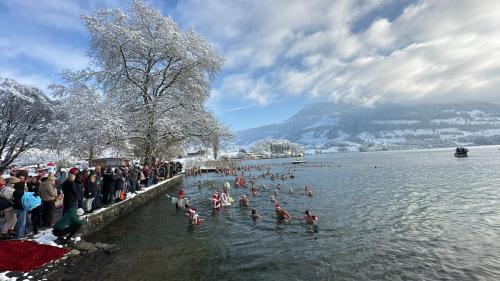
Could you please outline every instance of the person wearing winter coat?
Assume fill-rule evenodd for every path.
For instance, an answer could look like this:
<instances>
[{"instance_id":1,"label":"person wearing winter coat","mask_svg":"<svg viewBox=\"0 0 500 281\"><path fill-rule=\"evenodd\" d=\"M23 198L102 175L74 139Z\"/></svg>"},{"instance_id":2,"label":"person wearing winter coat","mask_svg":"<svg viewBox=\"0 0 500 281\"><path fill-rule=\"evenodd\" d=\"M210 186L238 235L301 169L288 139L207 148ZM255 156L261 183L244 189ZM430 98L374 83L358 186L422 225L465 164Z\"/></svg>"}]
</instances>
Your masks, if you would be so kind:
<instances>
[{"instance_id":1,"label":"person wearing winter coat","mask_svg":"<svg viewBox=\"0 0 500 281\"><path fill-rule=\"evenodd\" d=\"M77 194L77 204L78 208L82 208L84 207L83 202L84 197L83 195L84 191L83 190L84 186L83 179L83 173L78 173L76 176L74 181Z\"/></svg>"},{"instance_id":2,"label":"person wearing winter coat","mask_svg":"<svg viewBox=\"0 0 500 281\"><path fill-rule=\"evenodd\" d=\"M55 202L59 196L57 192L56 185L56 178L54 175L50 174L47 179L47 180L41 183L39 189L39 195L42 200L42 225L50 227L52 226L53 215L55 208Z\"/></svg>"},{"instance_id":3,"label":"person wearing winter coat","mask_svg":"<svg viewBox=\"0 0 500 281\"><path fill-rule=\"evenodd\" d=\"M96 176L96 180L95 182L96 186L94 199L92 203L92 208L93 210L97 210L101 208L101 204L102 200L101 198L102 190L102 174L100 169L96 169L95 176Z\"/></svg>"},{"instance_id":4,"label":"person wearing winter coat","mask_svg":"<svg viewBox=\"0 0 500 281\"><path fill-rule=\"evenodd\" d=\"M131 171L130 172L130 178L129 191L132 193L136 193L136 187L138 182L139 176L139 171L137 167L133 167Z\"/></svg>"},{"instance_id":5,"label":"person wearing winter coat","mask_svg":"<svg viewBox=\"0 0 500 281\"><path fill-rule=\"evenodd\" d=\"M28 220L29 223L26 225L31 225L32 231L33 229L33 234L37 234L38 232L38 228L39 228L41 224L41 219L42 207L41 205L36 207L29 211L28 212L29 219ZM31 177L27 184L26 185L28 189L29 192L33 192L35 196L39 196L39 187L41 183L39 179L36 177ZM46 178L44 178L40 180L46 180Z\"/></svg>"},{"instance_id":6,"label":"person wearing winter coat","mask_svg":"<svg viewBox=\"0 0 500 281\"><path fill-rule=\"evenodd\" d=\"M74 180L75 180L75 175L71 173L63 184L62 189L64 195L63 200L63 214L65 214L68 210L77 206L77 193Z\"/></svg>"},{"instance_id":7,"label":"person wearing winter coat","mask_svg":"<svg viewBox=\"0 0 500 281\"><path fill-rule=\"evenodd\" d=\"M113 185L114 187L114 176L111 167L108 167L105 172L103 176L102 195L102 205L106 205L110 204L113 192L114 192Z\"/></svg>"},{"instance_id":8,"label":"person wearing winter coat","mask_svg":"<svg viewBox=\"0 0 500 281\"><path fill-rule=\"evenodd\" d=\"M25 237L27 230L27 212L24 208L22 204L22 198L24 194L25 190L25 182L19 182L14 185L13 199L15 214L16 212L17 222L15 228L15 238L18 239Z\"/></svg>"},{"instance_id":9,"label":"person wearing winter coat","mask_svg":"<svg viewBox=\"0 0 500 281\"><path fill-rule=\"evenodd\" d=\"M80 219L79 216L82 216L84 213L83 209L70 208L58 222L54 226L53 230L53 234L58 237L59 240L64 244L71 239L71 237L75 235L83 224L87 223L87 219Z\"/></svg>"},{"instance_id":10,"label":"person wearing winter coat","mask_svg":"<svg viewBox=\"0 0 500 281\"><path fill-rule=\"evenodd\" d=\"M87 180L84 193L84 205L85 209L83 209L87 212L91 212L92 208L92 203L94 199L96 190L96 175L92 174Z\"/></svg>"},{"instance_id":11,"label":"person wearing winter coat","mask_svg":"<svg viewBox=\"0 0 500 281\"><path fill-rule=\"evenodd\" d=\"M13 206L3 209L4 215L6 220L4 224L0 235L0 239L6 239L10 238L10 236L16 234L13 230L16 224L17 220L16 213ZM9 178L9 183L0 190L0 196L6 199L11 202L13 201L14 185L21 181L16 177L13 176Z\"/></svg>"}]
</instances>

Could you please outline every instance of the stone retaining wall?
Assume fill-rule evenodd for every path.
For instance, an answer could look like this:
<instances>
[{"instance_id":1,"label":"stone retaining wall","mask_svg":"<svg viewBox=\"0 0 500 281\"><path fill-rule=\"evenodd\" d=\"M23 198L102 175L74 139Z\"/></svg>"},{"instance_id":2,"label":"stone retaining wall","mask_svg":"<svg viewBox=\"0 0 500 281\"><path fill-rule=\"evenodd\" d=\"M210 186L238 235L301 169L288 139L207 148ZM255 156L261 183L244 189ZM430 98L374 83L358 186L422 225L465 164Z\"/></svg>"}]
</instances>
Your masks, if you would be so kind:
<instances>
[{"instance_id":1,"label":"stone retaining wall","mask_svg":"<svg viewBox=\"0 0 500 281\"><path fill-rule=\"evenodd\" d=\"M157 184L149 188L143 192L135 195L134 197L112 205L106 209L99 212L100 213L93 214L88 217L88 223L82 226L80 233L84 236L89 235L101 229L108 224L122 216L145 204L149 201L170 189L175 188L182 184L183 180L183 175L178 175L170 179Z\"/></svg>"}]
</instances>

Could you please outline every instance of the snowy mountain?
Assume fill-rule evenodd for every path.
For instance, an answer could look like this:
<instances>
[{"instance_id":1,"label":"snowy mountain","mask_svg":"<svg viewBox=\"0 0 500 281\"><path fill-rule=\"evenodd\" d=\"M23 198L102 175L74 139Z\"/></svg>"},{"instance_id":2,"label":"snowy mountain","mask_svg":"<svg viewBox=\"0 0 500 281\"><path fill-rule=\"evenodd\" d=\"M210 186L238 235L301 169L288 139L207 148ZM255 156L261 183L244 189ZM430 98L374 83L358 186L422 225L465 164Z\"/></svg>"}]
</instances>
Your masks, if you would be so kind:
<instances>
[{"instance_id":1,"label":"snowy mountain","mask_svg":"<svg viewBox=\"0 0 500 281\"><path fill-rule=\"evenodd\" d=\"M317 103L306 106L296 114L284 122L236 132L237 137L236 144L243 146L249 146L260 139L286 139L292 142L301 144L310 150L333 151L346 151L425 148L442 147L452 147L458 145L475 145L500 144L500 105L494 104L480 103L465 105L420 105L416 106L388 105L372 108L326 103Z\"/></svg>"}]
</instances>

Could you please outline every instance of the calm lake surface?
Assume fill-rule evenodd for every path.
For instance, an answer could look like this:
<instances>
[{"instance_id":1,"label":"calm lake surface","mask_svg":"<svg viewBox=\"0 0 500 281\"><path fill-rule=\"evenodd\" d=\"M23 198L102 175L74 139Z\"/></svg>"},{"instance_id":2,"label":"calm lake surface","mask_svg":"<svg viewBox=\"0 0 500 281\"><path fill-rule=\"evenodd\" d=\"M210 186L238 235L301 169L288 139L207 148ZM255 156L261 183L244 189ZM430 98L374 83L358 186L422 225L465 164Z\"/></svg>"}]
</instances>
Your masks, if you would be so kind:
<instances>
[{"instance_id":1,"label":"calm lake surface","mask_svg":"<svg viewBox=\"0 0 500 281\"><path fill-rule=\"evenodd\" d=\"M208 199L214 190L207 187L197 188L197 181L214 180L221 185L226 180L233 182L235 177L222 177L216 174L185 178L185 190L192 206L196 208L205 221L199 226L189 225L182 211L177 212L169 197L165 194L93 235L89 240L117 244L122 249L110 259L109 263L96 265L96 270L103 280L441 280L500 280L500 152L497 147L471 148L470 157L463 159L453 158L453 150L429 150L398 152L357 153L307 157L308 167L286 165L291 159L248 161L243 164L269 165L272 173L284 173L295 170L295 179L271 181L269 177L257 179L257 185L267 185L267 189L254 198L248 188L232 189L232 195L236 202L243 192L249 195L250 208L240 208L237 204L218 212L212 212ZM277 198L293 218L291 222L279 223L274 216L274 205L268 200L278 182L284 187ZM306 209L319 216L319 223L314 227L302 224L299 220ZM256 209L263 217L254 223L249 217L251 207ZM305 196L304 185L310 186L317 196ZM293 187L296 194L289 195L288 187ZM266 171L252 171L245 174L261 174ZM329 163L321 167L320 162Z\"/></svg>"}]
</instances>

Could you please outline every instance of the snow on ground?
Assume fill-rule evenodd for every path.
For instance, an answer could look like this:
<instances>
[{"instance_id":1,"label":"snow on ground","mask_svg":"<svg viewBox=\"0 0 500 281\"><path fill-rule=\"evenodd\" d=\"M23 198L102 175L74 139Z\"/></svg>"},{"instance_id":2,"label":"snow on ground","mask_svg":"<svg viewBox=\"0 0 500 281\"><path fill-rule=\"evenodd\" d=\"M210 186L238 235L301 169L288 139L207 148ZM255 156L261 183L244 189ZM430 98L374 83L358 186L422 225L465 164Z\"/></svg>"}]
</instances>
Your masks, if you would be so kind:
<instances>
[{"instance_id":1,"label":"snow on ground","mask_svg":"<svg viewBox=\"0 0 500 281\"><path fill-rule=\"evenodd\" d=\"M399 137L407 135L430 135L434 134L433 130L431 129L419 129L415 130L405 129L403 130L396 130L380 131L380 135L383 137Z\"/></svg>"},{"instance_id":2,"label":"snow on ground","mask_svg":"<svg viewBox=\"0 0 500 281\"><path fill-rule=\"evenodd\" d=\"M432 118L431 123L436 124L447 124L460 125L464 125L466 124L466 120L462 117L452 117L454 118L438 119L433 119Z\"/></svg>"},{"instance_id":3,"label":"snow on ground","mask_svg":"<svg viewBox=\"0 0 500 281\"><path fill-rule=\"evenodd\" d=\"M468 111L467 114L468 114L473 118L480 116L483 116L484 114L484 112L480 110L474 109L476 110Z\"/></svg>"},{"instance_id":4,"label":"snow on ground","mask_svg":"<svg viewBox=\"0 0 500 281\"><path fill-rule=\"evenodd\" d=\"M12 277L12 278L7 276L7 275L9 272L10 271L6 271L4 272L0 272L0 281L16 281L17 279L17 277Z\"/></svg>"},{"instance_id":5,"label":"snow on ground","mask_svg":"<svg viewBox=\"0 0 500 281\"><path fill-rule=\"evenodd\" d=\"M52 234L52 228L51 228L41 231L37 234L36 234L32 240L40 244L48 245L62 248L62 245L59 245L54 241L58 238Z\"/></svg>"},{"instance_id":6,"label":"snow on ground","mask_svg":"<svg viewBox=\"0 0 500 281\"><path fill-rule=\"evenodd\" d=\"M338 124L339 118L328 115L329 116L324 116L319 120L315 122L311 125L304 128L313 128L323 126L334 126Z\"/></svg>"},{"instance_id":7,"label":"snow on ground","mask_svg":"<svg viewBox=\"0 0 500 281\"><path fill-rule=\"evenodd\" d=\"M421 122L422 121L416 120L375 120L371 122L373 124L388 125L397 125L406 124L404 125L413 124L417 124Z\"/></svg>"},{"instance_id":8,"label":"snow on ground","mask_svg":"<svg viewBox=\"0 0 500 281\"><path fill-rule=\"evenodd\" d=\"M309 132L302 135L301 137L298 141L299 143L318 144L323 144L327 142L328 140L327 134L329 133L329 130L325 130L320 133L316 132Z\"/></svg>"}]
</instances>

